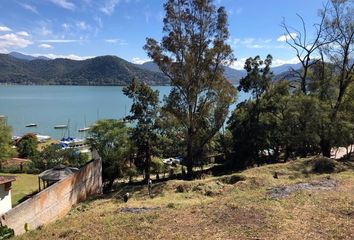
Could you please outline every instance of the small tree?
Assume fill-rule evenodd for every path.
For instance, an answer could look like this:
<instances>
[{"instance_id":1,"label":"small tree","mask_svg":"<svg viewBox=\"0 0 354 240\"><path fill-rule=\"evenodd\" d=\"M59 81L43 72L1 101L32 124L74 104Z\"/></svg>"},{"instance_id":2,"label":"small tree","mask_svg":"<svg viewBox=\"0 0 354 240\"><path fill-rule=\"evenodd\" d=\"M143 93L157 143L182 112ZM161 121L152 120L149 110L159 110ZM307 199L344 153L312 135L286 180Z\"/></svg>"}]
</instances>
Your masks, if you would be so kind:
<instances>
[{"instance_id":1,"label":"small tree","mask_svg":"<svg viewBox=\"0 0 354 240\"><path fill-rule=\"evenodd\" d=\"M37 152L31 159L30 169L37 171L43 171L47 169L55 167L57 165L62 164L67 166L80 168L82 166L88 161L88 155L86 154L80 153L80 151L76 149L71 148L65 149L61 149L61 146L57 144L52 144L54 145L49 145L44 148L41 152Z\"/></svg>"},{"instance_id":2,"label":"small tree","mask_svg":"<svg viewBox=\"0 0 354 240\"><path fill-rule=\"evenodd\" d=\"M159 108L158 106L159 102L159 95L158 91L153 91L147 84L143 83L138 83L136 79L133 79L131 84L123 89L123 93L134 101L130 111L132 115L126 117L127 120L135 122L135 125L132 131L131 136L132 141L136 144L138 150L138 154L137 158L141 160L144 163L145 177L146 182L150 177L150 168L152 149L152 144L156 139L156 128L155 123L157 116Z\"/></svg>"},{"instance_id":3,"label":"small tree","mask_svg":"<svg viewBox=\"0 0 354 240\"><path fill-rule=\"evenodd\" d=\"M7 160L12 157L15 156L16 152L12 147L11 131L11 127L7 125L4 119L0 118L0 166L2 161Z\"/></svg>"},{"instance_id":4,"label":"small tree","mask_svg":"<svg viewBox=\"0 0 354 240\"><path fill-rule=\"evenodd\" d=\"M90 130L90 134L89 143L92 147L96 148L98 152L102 159L102 174L103 180L106 184L104 189L109 190L112 188L115 179L124 177L124 173L127 168L126 161L129 157L129 152L130 146L128 134L128 129L123 121L119 120L111 119L97 121Z\"/></svg>"},{"instance_id":5,"label":"small tree","mask_svg":"<svg viewBox=\"0 0 354 240\"><path fill-rule=\"evenodd\" d=\"M17 149L20 157L24 158L33 157L37 152L38 140L35 134L31 133L29 133L25 135L18 141L17 145Z\"/></svg>"}]
</instances>

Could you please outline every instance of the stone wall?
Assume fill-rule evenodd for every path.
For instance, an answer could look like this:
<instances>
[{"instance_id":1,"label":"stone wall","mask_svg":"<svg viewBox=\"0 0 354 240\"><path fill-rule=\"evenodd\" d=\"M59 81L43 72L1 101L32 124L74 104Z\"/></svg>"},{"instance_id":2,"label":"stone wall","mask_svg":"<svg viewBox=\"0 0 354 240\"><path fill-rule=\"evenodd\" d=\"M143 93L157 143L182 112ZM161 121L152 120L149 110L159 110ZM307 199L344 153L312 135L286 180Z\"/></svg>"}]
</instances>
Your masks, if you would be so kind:
<instances>
[{"instance_id":1,"label":"stone wall","mask_svg":"<svg viewBox=\"0 0 354 240\"><path fill-rule=\"evenodd\" d=\"M36 229L38 227L52 222L66 215L70 210L73 205L81 201L85 200L88 196L101 193L102 187L102 163L100 158L96 158L87 164L76 173L71 175L64 179L54 184L2 215L0 220L2 224L14 229L16 236L25 232L24 226L27 222L30 230Z\"/></svg>"}]
</instances>

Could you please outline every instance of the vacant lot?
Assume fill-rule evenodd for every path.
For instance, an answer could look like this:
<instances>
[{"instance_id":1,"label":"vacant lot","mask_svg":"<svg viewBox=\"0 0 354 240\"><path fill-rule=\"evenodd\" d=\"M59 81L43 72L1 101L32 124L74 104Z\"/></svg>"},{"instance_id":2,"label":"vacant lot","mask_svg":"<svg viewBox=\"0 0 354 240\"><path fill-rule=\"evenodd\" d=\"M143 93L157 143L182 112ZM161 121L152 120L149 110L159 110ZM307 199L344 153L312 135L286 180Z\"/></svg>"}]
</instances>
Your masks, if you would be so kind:
<instances>
[{"instance_id":1,"label":"vacant lot","mask_svg":"<svg viewBox=\"0 0 354 240\"><path fill-rule=\"evenodd\" d=\"M147 190L145 186L120 186L114 193L78 205L64 218L39 230L32 231L19 237L21 239L354 239L354 174L351 163L339 163L334 174L314 174L310 173L312 161L307 159L289 163L265 166L251 169L225 177L214 177L210 176L203 180L189 181L182 181L176 180L154 184L155 197L151 199L147 196ZM126 192L130 192L133 197L125 204L121 199L121 195ZM274 191L278 193L284 191L283 196L273 195ZM272 177L276 171L279 178Z\"/></svg>"},{"instance_id":2,"label":"vacant lot","mask_svg":"<svg viewBox=\"0 0 354 240\"><path fill-rule=\"evenodd\" d=\"M12 174L0 173L0 175L8 176L8 175L12 176L16 176L16 181L12 182L12 192L11 190L12 198L12 204L13 206L17 205L19 200L20 200L27 195L30 194L35 191L38 190L38 180L37 175L29 174Z\"/></svg>"}]
</instances>

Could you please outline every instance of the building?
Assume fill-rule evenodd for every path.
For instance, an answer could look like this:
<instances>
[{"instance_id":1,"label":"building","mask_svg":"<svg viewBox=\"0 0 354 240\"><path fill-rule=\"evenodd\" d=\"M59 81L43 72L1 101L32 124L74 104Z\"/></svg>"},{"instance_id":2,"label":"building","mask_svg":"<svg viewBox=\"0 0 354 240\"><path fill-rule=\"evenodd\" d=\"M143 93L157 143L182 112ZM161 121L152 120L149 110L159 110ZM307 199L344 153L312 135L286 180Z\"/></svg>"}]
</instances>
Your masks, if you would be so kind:
<instances>
[{"instance_id":1,"label":"building","mask_svg":"<svg viewBox=\"0 0 354 240\"><path fill-rule=\"evenodd\" d=\"M13 176L0 176L0 215L4 214L12 208L11 194L11 190L12 182L16 180L17 179Z\"/></svg>"}]
</instances>

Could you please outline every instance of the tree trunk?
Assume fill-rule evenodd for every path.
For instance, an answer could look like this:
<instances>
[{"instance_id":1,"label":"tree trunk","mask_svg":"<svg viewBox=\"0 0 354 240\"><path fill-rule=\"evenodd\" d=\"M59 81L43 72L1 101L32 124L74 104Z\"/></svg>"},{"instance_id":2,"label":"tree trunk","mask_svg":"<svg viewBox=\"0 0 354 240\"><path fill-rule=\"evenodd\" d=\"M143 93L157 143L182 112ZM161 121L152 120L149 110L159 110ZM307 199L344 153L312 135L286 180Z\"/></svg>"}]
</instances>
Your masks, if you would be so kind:
<instances>
[{"instance_id":1,"label":"tree trunk","mask_svg":"<svg viewBox=\"0 0 354 240\"><path fill-rule=\"evenodd\" d=\"M193 149L193 140L192 131L191 127L188 131L188 135L187 150L187 177L188 179L192 179L193 177L193 169L194 163L192 147Z\"/></svg>"},{"instance_id":2,"label":"tree trunk","mask_svg":"<svg viewBox=\"0 0 354 240\"><path fill-rule=\"evenodd\" d=\"M326 157L330 158L331 156L331 145L330 141L325 139L326 140L321 140L320 144L321 150L323 156Z\"/></svg>"},{"instance_id":3,"label":"tree trunk","mask_svg":"<svg viewBox=\"0 0 354 240\"><path fill-rule=\"evenodd\" d=\"M151 145L147 144L145 154L145 181L148 181L150 178L150 165L151 159L150 150L150 146Z\"/></svg>"}]
</instances>

